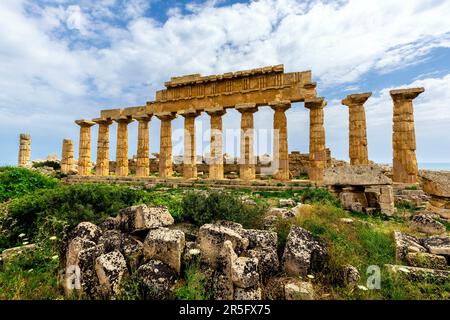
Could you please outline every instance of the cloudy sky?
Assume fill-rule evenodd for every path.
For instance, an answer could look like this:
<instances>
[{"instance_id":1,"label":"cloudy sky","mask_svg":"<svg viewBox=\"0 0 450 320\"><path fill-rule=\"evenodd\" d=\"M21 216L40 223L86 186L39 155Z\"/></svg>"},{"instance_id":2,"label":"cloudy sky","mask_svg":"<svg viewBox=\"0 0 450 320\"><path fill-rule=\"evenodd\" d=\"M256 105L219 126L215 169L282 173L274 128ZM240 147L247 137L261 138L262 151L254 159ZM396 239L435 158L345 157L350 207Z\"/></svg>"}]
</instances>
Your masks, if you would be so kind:
<instances>
[{"instance_id":1,"label":"cloudy sky","mask_svg":"<svg viewBox=\"0 0 450 320\"><path fill-rule=\"evenodd\" d=\"M392 102L388 92L393 88L424 86L426 91L414 101L417 139L417 155L420 162L450 162L450 0L310 0L211 1L115 0L0 0L0 164L16 164L19 134L24 131L32 135L32 159L44 158L49 154L60 154L63 138L71 138L78 145L78 127L73 123L76 119L97 117L101 109L141 105L154 98L154 93L172 76L196 73L206 75L284 63L286 72L312 70L314 79L318 84L318 94L328 100L325 115L327 143L335 158L348 159L348 109L339 103L348 94L372 91L373 95L366 105L369 152L370 159L380 162L391 162ZM297 103L288 112L289 149L304 152L308 150L308 113L302 103ZM198 153L207 152L209 121L207 114L198 118ZM255 114L256 129L272 128L273 113L268 107ZM151 153L159 150L159 120L153 119L151 123ZM224 118L224 128L239 128L239 112L229 111ZM136 152L137 124L130 124L130 156ZM111 128L111 160L114 156L116 125ZM174 132L184 124L181 117L173 122ZM92 138L93 155L95 161L96 131L94 126ZM237 148L228 143L225 151L232 153ZM258 146L258 153L270 152L267 148ZM177 133L173 139L181 139Z\"/></svg>"}]
</instances>

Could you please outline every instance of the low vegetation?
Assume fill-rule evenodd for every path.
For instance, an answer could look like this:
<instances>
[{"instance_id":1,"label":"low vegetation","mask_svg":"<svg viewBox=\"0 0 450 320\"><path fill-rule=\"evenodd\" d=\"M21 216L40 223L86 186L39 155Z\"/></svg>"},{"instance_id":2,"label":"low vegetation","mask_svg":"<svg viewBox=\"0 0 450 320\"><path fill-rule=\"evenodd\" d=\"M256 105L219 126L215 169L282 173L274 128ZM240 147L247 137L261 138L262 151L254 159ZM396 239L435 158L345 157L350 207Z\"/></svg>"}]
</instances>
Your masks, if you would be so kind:
<instances>
[{"instance_id":1,"label":"low vegetation","mask_svg":"<svg viewBox=\"0 0 450 320\"><path fill-rule=\"evenodd\" d=\"M277 219L274 226L278 236L278 252L281 257L290 228L294 225L300 226L325 240L329 244L330 258L326 271L311 280L319 290L323 299L450 299L450 283L438 284L427 282L409 282L388 273L383 265L395 263L395 250L392 236L393 230L411 231L401 218L392 219L382 215L370 216L360 213L349 213L341 208L336 198L325 189L309 188L298 191L289 190L281 192L251 192L247 190L231 191L210 191L205 188L194 191L183 189L168 189L161 185L151 189L113 185L93 184L63 185L57 180L28 169L0 168L0 250L29 243L37 243L37 250L27 252L7 263L0 262L0 299L64 299L59 282L59 248L68 231L81 221L101 222L107 217L116 215L120 209L137 204L166 205L177 222L189 222L198 226L217 220L231 220L242 224L246 228L261 228L269 205L277 204L280 198L290 198L311 206L302 206L294 219ZM209 295L205 283L205 275L201 272L197 263L193 262L184 266L184 278L180 280L175 294L177 299L208 299ZM351 264L360 271L362 278L360 282L363 289L342 287L338 282L339 273L344 264ZM135 277L129 277L124 284L121 299L147 299L142 283ZM369 273L365 273L369 266L379 266L381 273L381 290L364 290ZM415 210L405 205L403 210Z\"/></svg>"}]
</instances>

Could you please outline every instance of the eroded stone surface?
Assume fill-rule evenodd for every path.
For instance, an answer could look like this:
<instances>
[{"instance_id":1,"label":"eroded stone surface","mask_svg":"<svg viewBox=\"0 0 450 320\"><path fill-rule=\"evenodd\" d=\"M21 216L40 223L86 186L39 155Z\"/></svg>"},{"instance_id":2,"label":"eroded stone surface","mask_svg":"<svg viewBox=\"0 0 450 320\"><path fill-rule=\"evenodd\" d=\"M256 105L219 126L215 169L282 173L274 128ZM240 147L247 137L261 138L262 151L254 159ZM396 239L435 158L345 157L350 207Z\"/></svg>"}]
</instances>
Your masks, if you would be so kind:
<instances>
[{"instance_id":1,"label":"eroded stone surface","mask_svg":"<svg viewBox=\"0 0 450 320\"><path fill-rule=\"evenodd\" d=\"M450 256L450 237L446 235L436 235L430 237L423 240L423 245L428 249L430 253L442 255Z\"/></svg>"},{"instance_id":2,"label":"eroded stone surface","mask_svg":"<svg viewBox=\"0 0 450 320\"><path fill-rule=\"evenodd\" d=\"M173 298L172 288L175 283L176 277L175 271L161 261L159 260L151 260L144 264L138 268L137 273L139 277L142 281L145 287L146 295L148 298L156 300L165 300Z\"/></svg>"},{"instance_id":3,"label":"eroded stone surface","mask_svg":"<svg viewBox=\"0 0 450 320\"><path fill-rule=\"evenodd\" d=\"M402 233L398 231L394 231L394 239L396 247L396 256L397 262L402 262L406 261L406 257L408 253L413 252L417 253L418 252L426 252L427 250L420 244L420 240L413 236Z\"/></svg>"},{"instance_id":4,"label":"eroded stone surface","mask_svg":"<svg viewBox=\"0 0 450 320\"><path fill-rule=\"evenodd\" d=\"M155 228L172 225L174 221L167 208L163 206L157 207L148 207L144 204L136 206L129 207L124 209L119 212L119 218L121 229L125 232L134 232L153 229Z\"/></svg>"},{"instance_id":5,"label":"eroded stone surface","mask_svg":"<svg viewBox=\"0 0 450 320\"><path fill-rule=\"evenodd\" d=\"M417 231L429 234L440 234L445 232L446 230L445 226L441 223L435 220L430 214L423 213L415 215L410 222L410 226Z\"/></svg>"},{"instance_id":6,"label":"eroded stone surface","mask_svg":"<svg viewBox=\"0 0 450 320\"><path fill-rule=\"evenodd\" d=\"M427 268L434 269L443 269L441 270L447 269L447 262L444 256L420 252L418 253L408 253L406 257L406 262L407 260L408 265L415 267Z\"/></svg>"},{"instance_id":7,"label":"eroded stone surface","mask_svg":"<svg viewBox=\"0 0 450 320\"><path fill-rule=\"evenodd\" d=\"M198 241L199 247L202 252L203 257L209 264L214 265L221 250L224 242L228 240L231 242L233 250L237 253L242 252L248 245L248 240L244 238L237 232L229 227L224 226L215 224L206 224L200 227Z\"/></svg>"},{"instance_id":8,"label":"eroded stone surface","mask_svg":"<svg viewBox=\"0 0 450 320\"><path fill-rule=\"evenodd\" d=\"M185 237L183 232L179 230L173 230L163 227L150 230L144 242L144 251L147 258L159 260L170 266L172 268L178 273L181 271L181 260L185 245Z\"/></svg>"},{"instance_id":9,"label":"eroded stone surface","mask_svg":"<svg viewBox=\"0 0 450 320\"><path fill-rule=\"evenodd\" d=\"M312 235L309 231L297 226L293 226L288 236L282 260L283 268L288 276L305 276L310 272L318 272L322 270L326 263L328 258L328 251L324 242Z\"/></svg>"},{"instance_id":10,"label":"eroded stone surface","mask_svg":"<svg viewBox=\"0 0 450 320\"><path fill-rule=\"evenodd\" d=\"M120 292L122 280L128 275L128 271L125 258L123 256L119 251L114 251L100 256L96 259L95 268L96 272L99 281L100 289L104 295L108 296L112 295L116 295Z\"/></svg>"},{"instance_id":11,"label":"eroded stone surface","mask_svg":"<svg viewBox=\"0 0 450 320\"><path fill-rule=\"evenodd\" d=\"M237 257L232 264L231 270L232 280L235 286L242 288L247 288L252 287L258 284L259 280L258 265L258 258Z\"/></svg>"},{"instance_id":12,"label":"eroded stone surface","mask_svg":"<svg viewBox=\"0 0 450 320\"><path fill-rule=\"evenodd\" d=\"M392 180L387 177L383 174L382 170L379 166L375 165L354 165L352 166L343 166L327 168L324 175L324 183L328 185L351 185L355 186L362 185L387 185L392 183Z\"/></svg>"}]
</instances>

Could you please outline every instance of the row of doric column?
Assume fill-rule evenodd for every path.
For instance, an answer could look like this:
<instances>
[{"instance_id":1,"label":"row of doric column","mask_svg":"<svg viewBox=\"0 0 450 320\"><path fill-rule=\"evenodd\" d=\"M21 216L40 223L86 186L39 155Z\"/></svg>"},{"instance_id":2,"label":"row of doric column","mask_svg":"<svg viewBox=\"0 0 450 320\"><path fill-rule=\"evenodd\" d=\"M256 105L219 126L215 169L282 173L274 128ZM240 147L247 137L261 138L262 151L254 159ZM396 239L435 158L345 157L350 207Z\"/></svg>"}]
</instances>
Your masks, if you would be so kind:
<instances>
[{"instance_id":1,"label":"row of doric column","mask_svg":"<svg viewBox=\"0 0 450 320\"><path fill-rule=\"evenodd\" d=\"M424 91L423 87L390 91L394 104L393 127L393 182L416 183L418 168L415 151L416 147L412 100ZM153 115L130 117L125 116L114 119L118 124L115 175L120 176L127 176L129 172L128 163L128 124L134 120L139 121L136 176L144 177L149 175L149 123ZM80 127L80 138L78 167L80 175L89 175L91 171L90 138L90 127L98 123L98 138L96 175L109 176L109 127L113 121L106 119L94 119L93 121L85 120L75 121ZM324 108L327 104L323 98L305 99L305 107L310 110L309 177L311 181L322 181L327 165L327 158L325 142L324 115ZM366 119L364 105L372 93L350 94L341 103L349 107L349 155L351 165L369 165L367 138ZM273 126L274 130L273 159L276 164L274 178L278 180L289 180L289 167L286 112L291 106L290 101L278 101L268 104L274 111ZM242 103L234 107L241 113L240 166L240 179L245 180L252 180L256 178L256 170L254 160L254 127L253 114L259 109L254 103ZM210 179L224 179L222 117L226 112L225 108L218 107L204 110L210 117L211 134L210 141L210 164L209 175ZM185 130L184 145L183 178L188 179L197 178L196 153L195 120L201 113L196 110L185 110L177 113L184 117L184 126ZM162 112L154 115L161 120L160 142L159 175L162 178L172 177L172 135L171 122L178 115L173 112ZM73 150L73 145L66 144L66 140L63 147L63 167L73 162L64 150Z\"/></svg>"},{"instance_id":2,"label":"row of doric column","mask_svg":"<svg viewBox=\"0 0 450 320\"><path fill-rule=\"evenodd\" d=\"M185 133L184 144L183 178L188 179L193 179L197 177L196 153L195 120L201 113L196 110L184 110L177 114L173 112L163 112L154 114L161 122L160 136L159 177L164 178L172 177L172 133L171 122L178 115L183 116ZM136 176L141 177L149 176L150 166L149 159L150 153L149 130L149 123L153 115L148 115L132 117L128 116L123 116L113 119L118 124L117 133L116 162L115 176L125 176L129 175L128 160L128 124L136 119L139 123L138 130L137 165ZM76 122L80 127L80 135L78 171L80 175L91 175L91 134L90 129L93 125L98 124L97 158L95 175L104 176L109 175L109 127L113 120L99 118L91 120L77 120ZM240 176L241 180L252 180L256 178L256 169L254 159L254 124L253 115L259 108L253 103L244 103L236 105L236 109L241 113L241 155ZM287 121L285 113L290 107L290 101L282 101L269 104L274 111L274 159L277 165L274 176L277 180L289 180L289 167L287 133ZM210 117L211 134L210 141L210 166L209 175L210 179L224 179L222 118L227 109L219 107L204 110ZM63 162L69 162L67 151L63 152ZM65 142L62 149L66 150L70 148ZM70 169L65 167L63 171L67 173ZM321 122L323 128L323 111ZM323 146L319 150L324 150L324 137Z\"/></svg>"}]
</instances>

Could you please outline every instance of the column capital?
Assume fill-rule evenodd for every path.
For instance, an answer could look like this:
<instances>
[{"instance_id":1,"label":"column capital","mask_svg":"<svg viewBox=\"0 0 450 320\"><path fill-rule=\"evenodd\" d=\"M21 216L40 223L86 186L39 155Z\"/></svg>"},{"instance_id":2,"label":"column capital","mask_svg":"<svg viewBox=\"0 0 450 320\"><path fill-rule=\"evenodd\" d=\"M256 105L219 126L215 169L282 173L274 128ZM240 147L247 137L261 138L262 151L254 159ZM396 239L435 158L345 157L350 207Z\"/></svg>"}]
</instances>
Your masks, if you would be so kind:
<instances>
[{"instance_id":1,"label":"column capital","mask_svg":"<svg viewBox=\"0 0 450 320\"><path fill-rule=\"evenodd\" d=\"M156 117L162 121L163 120L171 120L175 119L177 115L176 114L175 112L159 112L154 114Z\"/></svg>"},{"instance_id":2,"label":"column capital","mask_svg":"<svg viewBox=\"0 0 450 320\"><path fill-rule=\"evenodd\" d=\"M200 115L201 112L199 110L193 109L185 109L187 110L182 110L177 112L177 115L180 115L184 117L185 118L191 118L191 117L195 118Z\"/></svg>"},{"instance_id":3,"label":"column capital","mask_svg":"<svg viewBox=\"0 0 450 320\"><path fill-rule=\"evenodd\" d=\"M226 109L225 109L221 107L216 107L212 108L209 108L204 110L208 115L213 116L215 115L220 116L224 115L226 113Z\"/></svg>"},{"instance_id":4,"label":"column capital","mask_svg":"<svg viewBox=\"0 0 450 320\"><path fill-rule=\"evenodd\" d=\"M316 97L318 98L305 99L304 104L305 104L305 108L311 109L324 108L327 104L327 103L323 97Z\"/></svg>"},{"instance_id":5,"label":"column capital","mask_svg":"<svg viewBox=\"0 0 450 320\"><path fill-rule=\"evenodd\" d=\"M124 115L120 116L119 116L113 119L115 122L120 123L124 123L128 124L134 121L131 117L127 116L122 116Z\"/></svg>"},{"instance_id":6,"label":"column capital","mask_svg":"<svg viewBox=\"0 0 450 320\"><path fill-rule=\"evenodd\" d=\"M91 122L95 122L97 124L111 125L112 124L112 120L109 118L95 118L91 120L93 121Z\"/></svg>"},{"instance_id":7,"label":"column capital","mask_svg":"<svg viewBox=\"0 0 450 320\"><path fill-rule=\"evenodd\" d=\"M347 95L347 97L341 101L342 105L344 105L350 107L358 105L362 105L371 97L372 93L373 92L366 92L368 93L353 94Z\"/></svg>"},{"instance_id":8,"label":"column capital","mask_svg":"<svg viewBox=\"0 0 450 320\"><path fill-rule=\"evenodd\" d=\"M255 103L240 103L235 105L235 109L241 113L253 113L257 111L258 109L258 108Z\"/></svg>"},{"instance_id":9,"label":"column capital","mask_svg":"<svg viewBox=\"0 0 450 320\"><path fill-rule=\"evenodd\" d=\"M139 122L149 122L151 119L153 115L154 114L144 114L142 115L136 115L132 117L135 120Z\"/></svg>"},{"instance_id":10,"label":"column capital","mask_svg":"<svg viewBox=\"0 0 450 320\"><path fill-rule=\"evenodd\" d=\"M277 101L269 102L269 106L274 110L276 111L279 110L285 111L289 109L291 106L291 101L289 100L285 100L281 101Z\"/></svg>"},{"instance_id":11,"label":"column capital","mask_svg":"<svg viewBox=\"0 0 450 320\"><path fill-rule=\"evenodd\" d=\"M76 120L75 123L80 126L83 127L90 127L96 124L96 123L90 120L82 119L80 120Z\"/></svg>"},{"instance_id":12,"label":"column capital","mask_svg":"<svg viewBox=\"0 0 450 320\"><path fill-rule=\"evenodd\" d=\"M391 96L394 101L405 100L412 100L425 91L424 87L419 87L417 88L399 89L395 90L391 90L390 93Z\"/></svg>"}]
</instances>

